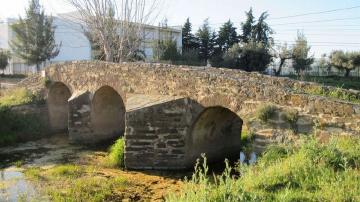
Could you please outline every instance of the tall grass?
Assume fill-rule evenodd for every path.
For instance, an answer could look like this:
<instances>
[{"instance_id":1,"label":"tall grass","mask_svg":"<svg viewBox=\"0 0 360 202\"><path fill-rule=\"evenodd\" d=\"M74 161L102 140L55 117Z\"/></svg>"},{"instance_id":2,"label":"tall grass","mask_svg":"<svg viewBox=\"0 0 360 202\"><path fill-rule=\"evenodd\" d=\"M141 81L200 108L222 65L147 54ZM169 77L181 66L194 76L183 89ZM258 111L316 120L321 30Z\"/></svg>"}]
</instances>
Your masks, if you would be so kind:
<instances>
[{"instance_id":1,"label":"tall grass","mask_svg":"<svg viewBox=\"0 0 360 202\"><path fill-rule=\"evenodd\" d=\"M117 167L122 168L125 166L124 163L124 158L125 142L124 138L121 138L117 140L114 145L111 146L109 150L109 155L107 156L105 164L110 167Z\"/></svg>"},{"instance_id":2,"label":"tall grass","mask_svg":"<svg viewBox=\"0 0 360 202\"><path fill-rule=\"evenodd\" d=\"M301 144L291 146L276 146L270 147L260 159L256 165L251 166L241 165L235 168L231 168L226 163L226 169L221 175L209 176L207 172L207 167L206 163L201 165L197 164L192 179L187 181L181 193L170 193L165 200L170 201L260 201L360 201L360 138L356 137L338 137L333 139L328 143L321 143L312 138L302 140ZM231 175L231 171L237 171L238 175Z\"/></svg>"}]
</instances>

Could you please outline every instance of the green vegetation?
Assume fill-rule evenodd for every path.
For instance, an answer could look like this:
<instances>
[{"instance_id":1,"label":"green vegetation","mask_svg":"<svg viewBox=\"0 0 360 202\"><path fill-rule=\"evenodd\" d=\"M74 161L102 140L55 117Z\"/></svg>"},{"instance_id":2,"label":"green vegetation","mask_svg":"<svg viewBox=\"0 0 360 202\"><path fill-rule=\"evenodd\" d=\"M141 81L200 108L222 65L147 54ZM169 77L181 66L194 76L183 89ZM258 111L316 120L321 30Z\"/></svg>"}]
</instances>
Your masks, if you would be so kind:
<instances>
[{"instance_id":1,"label":"green vegetation","mask_svg":"<svg viewBox=\"0 0 360 202\"><path fill-rule=\"evenodd\" d=\"M167 196L167 201L174 201L178 202L185 201L360 201L360 138L356 137L333 137L329 142L323 143L319 142L314 138L305 138L301 140L300 144L285 146L276 146L270 147L260 159L258 163L252 166L240 165L235 168L230 167L226 161L226 170L220 175L212 177L208 175L208 169L205 158L202 165L197 164L191 180L187 180L181 192L172 193ZM233 176L234 170L239 175Z\"/></svg>"},{"instance_id":2,"label":"green vegetation","mask_svg":"<svg viewBox=\"0 0 360 202\"><path fill-rule=\"evenodd\" d=\"M85 167L73 165L60 165L49 169L35 168L30 168L25 171L26 178L38 183L44 188L44 192L50 197L51 201L67 201L71 202L80 201L114 201L121 200L123 198L113 193L115 189L124 189L127 184L126 179L119 177L108 177L110 178L99 176L96 172L96 168L92 167Z\"/></svg>"},{"instance_id":3,"label":"green vegetation","mask_svg":"<svg viewBox=\"0 0 360 202\"><path fill-rule=\"evenodd\" d=\"M295 110L287 110L281 114L283 120L287 121L290 125L292 129L296 134L297 131L297 126L296 124L299 118L299 115L297 111Z\"/></svg>"},{"instance_id":4,"label":"green vegetation","mask_svg":"<svg viewBox=\"0 0 360 202\"><path fill-rule=\"evenodd\" d=\"M34 115L14 112L11 107L19 105L34 103L39 103L42 101L38 96L23 88L15 89L6 92L0 99L0 146L11 144L21 140L28 139L35 137L39 137L44 131L44 127L39 119L40 117Z\"/></svg>"},{"instance_id":5,"label":"green vegetation","mask_svg":"<svg viewBox=\"0 0 360 202\"><path fill-rule=\"evenodd\" d=\"M348 78L337 76L304 76L302 79L305 81L318 83L327 86L332 86L337 87L341 86L341 88L348 89L360 90L360 79L356 77L348 77ZM287 76L293 79L300 79L299 77L295 76Z\"/></svg>"},{"instance_id":6,"label":"green vegetation","mask_svg":"<svg viewBox=\"0 0 360 202\"><path fill-rule=\"evenodd\" d=\"M49 60L55 57L59 54L59 45L55 44L55 28L53 25L53 18L46 15L44 10L42 6L40 5L39 0L29 0L29 6L26 10L26 15L25 19L20 18L18 22L11 25L14 36L10 44L13 53L14 53L20 58L24 60L29 64L35 64L39 72L41 62Z\"/></svg>"},{"instance_id":7,"label":"green vegetation","mask_svg":"<svg viewBox=\"0 0 360 202\"><path fill-rule=\"evenodd\" d=\"M123 168L124 166L124 158L125 142L124 138L121 138L117 140L114 145L111 146L109 150L109 154L106 159L106 165L112 167L116 167Z\"/></svg>"},{"instance_id":8,"label":"green vegetation","mask_svg":"<svg viewBox=\"0 0 360 202\"><path fill-rule=\"evenodd\" d=\"M264 105L259 107L256 113L256 117L260 120L265 123L267 123L270 118L273 117L277 109L274 105L271 105L267 104L269 105Z\"/></svg>"},{"instance_id":9,"label":"green vegetation","mask_svg":"<svg viewBox=\"0 0 360 202\"><path fill-rule=\"evenodd\" d=\"M9 107L18 105L29 104L35 101L36 99L36 95L35 95L30 91L24 88L18 88L16 89L15 89L4 92L4 95L0 97L0 107L4 107L5 106Z\"/></svg>"},{"instance_id":10,"label":"green vegetation","mask_svg":"<svg viewBox=\"0 0 360 202\"><path fill-rule=\"evenodd\" d=\"M334 89L325 88L321 86L311 86L304 89L303 88L304 93L310 94L313 95L318 95L342 100L355 103L360 103L360 98L359 98L354 94L341 88L332 88ZM294 89L295 91L299 91L298 89Z\"/></svg>"}]
</instances>

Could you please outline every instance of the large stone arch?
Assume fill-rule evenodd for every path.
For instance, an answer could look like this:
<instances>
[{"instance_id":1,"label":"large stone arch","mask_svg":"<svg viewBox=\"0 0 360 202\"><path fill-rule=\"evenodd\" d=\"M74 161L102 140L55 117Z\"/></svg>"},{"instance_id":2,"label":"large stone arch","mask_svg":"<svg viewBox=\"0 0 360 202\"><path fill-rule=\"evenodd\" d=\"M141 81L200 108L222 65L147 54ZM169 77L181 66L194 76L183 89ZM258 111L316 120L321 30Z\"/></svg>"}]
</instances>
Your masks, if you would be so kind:
<instances>
[{"instance_id":1,"label":"large stone arch","mask_svg":"<svg viewBox=\"0 0 360 202\"><path fill-rule=\"evenodd\" d=\"M187 152L187 158L186 160L188 165L192 165L204 152L209 162L223 161L226 158L231 158L239 154L241 147L241 134L243 121L237 114L226 108L219 106L206 107L201 113L200 113L191 126L186 148Z\"/></svg>"},{"instance_id":2,"label":"large stone arch","mask_svg":"<svg viewBox=\"0 0 360 202\"><path fill-rule=\"evenodd\" d=\"M71 92L70 90L64 83L60 82L54 82L50 87L48 93L48 98L47 100L49 116L50 129L54 132L65 132L68 130L69 108L68 100L71 96Z\"/></svg>"},{"instance_id":3,"label":"large stone arch","mask_svg":"<svg viewBox=\"0 0 360 202\"><path fill-rule=\"evenodd\" d=\"M117 91L113 87L107 86L103 86L96 91L92 99L91 108L91 121L93 132L96 136L102 136L97 138L105 140L116 138L122 136L124 132L125 128L125 106L122 98Z\"/></svg>"}]
</instances>

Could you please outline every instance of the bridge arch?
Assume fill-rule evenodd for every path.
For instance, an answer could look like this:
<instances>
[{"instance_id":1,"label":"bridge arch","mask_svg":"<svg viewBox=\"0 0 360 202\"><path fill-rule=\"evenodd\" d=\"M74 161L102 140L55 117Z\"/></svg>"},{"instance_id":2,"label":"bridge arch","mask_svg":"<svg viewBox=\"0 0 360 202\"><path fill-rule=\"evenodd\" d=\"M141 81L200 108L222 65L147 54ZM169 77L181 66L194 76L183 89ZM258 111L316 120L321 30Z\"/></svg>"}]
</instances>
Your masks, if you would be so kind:
<instances>
[{"instance_id":1,"label":"bridge arch","mask_svg":"<svg viewBox=\"0 0 360 202\"><path fill-rule=\"evenodd\" d=\"M96 135L103 136L99 139L109 139L116 138L123 135L125 128L125 106L122 98L118 92L113 88L107 85L99 88L95 93L92 99L91 106L91 122L94 134Z\"/></svg>"},{"instance_id":2,"label":"bridge arch","mask_svg":"<svg viewBox=\"0 0 360 202\"><path fill-rule=\"evenodd\" d=\"M49 87L47 103L48 105L49 119L50 127L53 132L66 132L68 129L69 109L69 105L68 101L71 96L71 92L70 90L64 83L60 82L55 82Z\"/></svg>"},{"instance_id":3,"label":"bridge arch","mask_svg":"<svg viewBox=\"0 0 360 202\"><path fill-rule=\"evenodd\" d=\"M219 106L215 106L206 108L201 112L193 123L191 127L187 150L188 151L187 158L188 163L192 164L200 157L202 153L205 153L209 163L210 162L222 161L226 158L231 158L239 155L241 144L241 135L243 120L238 115L227 108Z\"/></svg>"}]
</instances>

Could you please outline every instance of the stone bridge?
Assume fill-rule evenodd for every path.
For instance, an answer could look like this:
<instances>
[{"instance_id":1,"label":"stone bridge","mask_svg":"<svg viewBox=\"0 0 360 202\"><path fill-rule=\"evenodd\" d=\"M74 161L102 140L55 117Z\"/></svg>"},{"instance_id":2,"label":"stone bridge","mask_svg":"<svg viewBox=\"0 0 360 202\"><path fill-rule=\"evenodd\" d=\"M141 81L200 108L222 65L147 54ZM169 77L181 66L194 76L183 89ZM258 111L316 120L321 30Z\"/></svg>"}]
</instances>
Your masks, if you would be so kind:
<instances>
[{"instance_id":1,"label":"stone bridge","mask_svg":"<svg viewBox=\"0 0 360 202\"><path fill-rule=\"evenodd\" d=\"M256 112L259 106L266 104L278 106L279 111L294 110L298 115L296 123L297 133L311 133L315 131L329 135L338 134L360 135L360 105L301 93L302 90L317 84L298 82L293 80L234 70L215 68L175 66L163 64L129 63L118 64L98 62L75 62L53 65L47 68L44 75L47 79L47 102L50 126L53 132L68 131L70 140L75 143L90 144L118 138L124 135L126 143L125 150L125 163L128 168L137 169L181 169L191 167L202 152L211 162L238 155L242 144L240 137L243 131L252 132L261 144L262 136L274 136L285 128L290 128L280 115L269 124L264 124L256 121Z\"/></svg>"}]
</instances>

